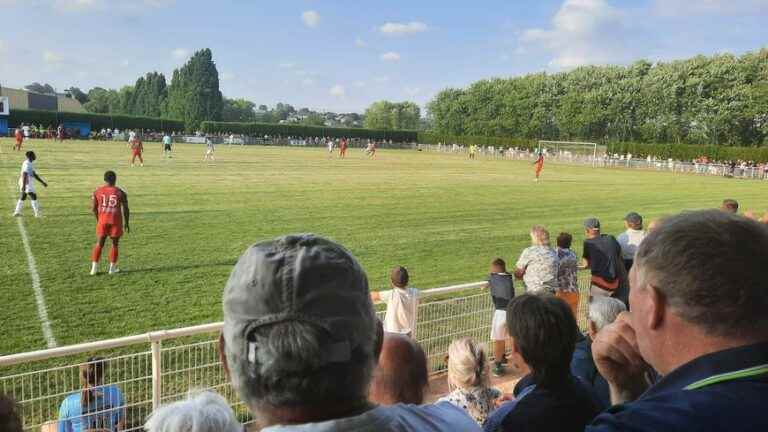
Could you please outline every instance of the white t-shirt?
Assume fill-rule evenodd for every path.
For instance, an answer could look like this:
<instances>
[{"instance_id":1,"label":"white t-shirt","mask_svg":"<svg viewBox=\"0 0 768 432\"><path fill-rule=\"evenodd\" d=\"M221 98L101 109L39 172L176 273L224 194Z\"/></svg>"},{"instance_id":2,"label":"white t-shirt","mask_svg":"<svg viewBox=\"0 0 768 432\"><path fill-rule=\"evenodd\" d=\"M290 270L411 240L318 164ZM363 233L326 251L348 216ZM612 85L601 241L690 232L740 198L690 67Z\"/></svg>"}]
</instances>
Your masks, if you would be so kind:
<instances>
[{"instance_id":1,"label":"white t-shirt","mask_svg":"<svg viewBox=\"0 0 768 432\"><path fill-rule=\"evenodd\" d=\"M25 126L22 127L22 129L24 137L29 138L30 134L30 127L25 125Z\"/></svg>"},{"instance_id":2,"label":"white t-shirt","mask_svg":"<svg viewBox=\"0 0 768 432\"><path fill-rule=\"evenodd\" d=\"M381 300L387 302L387 307L383 325L384 332L406 334L412 333L416 325L416 318L419 301L419 290L415 288L393 288L392 290L381 292L380 295Z\"/></svg>"},{"instance_id":3,"label":"white t-shirt","mask_svg":"<svg viewBox=\"0 0 768 432\"><path fill-rule=\"evenodd\" d=\"M20 188L24 187L23 186L24 178L24 173L28 174L27 175L27 191L34 191L34 176L33 178L34 171L34 167L32 162L27 158L22 164L19 178L18 183Z\"/></svg>"},{"instance_id":4,"label":"white t-shirt","mask_svg":"<svg viewBox=\"0 0 768 432\"><path fill-rule=\"evenodd\" d=\"M281 425L264 428L261 432L404 432L416 431L421 432L445 432L452 431L472 432L481 431L480 427L461 409L447 402L421 406L400 404L388 406L380 406L357 416L316 423L310 423L299 425Z\"/></svg>"},{"instance_id":5,"label":"white t-shirt","mask_svg":"<svg viewBox=\"0 0 768 432\"><path fill-rule=\"evenodd\" d=\"M629 228L625 232L620 234L616 239L621 247L622 257L627 260L633 260L637 250L637 249L647 234L644 230L636 230Z\"/></svg>"}]
</instances>

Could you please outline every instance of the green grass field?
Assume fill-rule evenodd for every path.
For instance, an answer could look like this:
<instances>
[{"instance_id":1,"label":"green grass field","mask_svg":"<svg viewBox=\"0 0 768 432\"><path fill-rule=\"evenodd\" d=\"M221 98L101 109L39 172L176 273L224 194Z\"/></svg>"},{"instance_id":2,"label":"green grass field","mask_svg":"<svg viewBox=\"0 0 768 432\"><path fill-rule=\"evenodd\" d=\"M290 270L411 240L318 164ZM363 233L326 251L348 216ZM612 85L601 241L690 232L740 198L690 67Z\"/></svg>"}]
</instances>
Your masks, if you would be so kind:
<instances>
[{"instance_id":1,"label":"green grass field","mask_svg":"<svg viewBox=\"0 0 768 432\"><path fill-rule=\"evenodd\" d=\"M463 157L404 151L383 151L372 161L355 148L347 160L330 159L322 148L218 147L216 163L202 163L202 145L175 145L173 159L163 160L159 143L147 144L145 167L129 168L129 152L123 143L87 142L56 143L34 139L25 148L38 152L37 171L51 185L47 189L37 185L44 218L33 219L27 203L24 220L40 276L54 336L61 345L221 320L220 295L233 263L249 244L286 233L312 232L331 237L348 247L364 264L374 289L386 287L388 268L400 263L410 268L413 286L424 288L475 281L485 276L490 259L500 255L512 263L529 241L527 233L532 224L545 224L554 236L562 230L574 233L578 252L583 236L580 223L586 216L600 216L606 232L617 234L622 228L622 215L633 209L649 219L682 210L717 206L724 197L738 198L744 208L765 209L768 183L631 170L614 170L547 164L542 184L532 183L532 167L526 162L467 160ZM0 144L0 295L2 299L0 354L45 348L26 259L17 222L11 217L22 154L11 151L11 140L1 139ZM128 193L132 212L132 232L121 241L121 275L89 277L89 257L94 238L94 220L90 210L90 196L106 169L117 170L119 186Z\"/></svg>"}]
</instances>

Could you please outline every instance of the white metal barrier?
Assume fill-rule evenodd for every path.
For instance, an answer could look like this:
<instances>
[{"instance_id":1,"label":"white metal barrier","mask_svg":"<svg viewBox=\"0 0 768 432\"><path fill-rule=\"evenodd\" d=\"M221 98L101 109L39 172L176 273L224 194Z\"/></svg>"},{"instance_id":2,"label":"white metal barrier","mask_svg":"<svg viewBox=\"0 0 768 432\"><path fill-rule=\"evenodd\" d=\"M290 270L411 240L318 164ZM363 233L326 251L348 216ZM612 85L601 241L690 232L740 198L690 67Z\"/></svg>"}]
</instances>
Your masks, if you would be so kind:
<instances>
[{"instance_id":1,"label":"white metal barrier","mask_svg":"<svg viewBox=\"0 0 768 432\"><path fill-rule=\"evenodd\" d=\"M218 352L218 334L223 326L221 322L191 327L151 332L132 336L4 356L0 357L0 392L14 398L20 406L26 431L54 431L58 421L68 421L60 416L59 408L65 398L72 395L78 396L82 388L79 377L80 366L93 356L103 359L104 371L103 385L117 386L124 397L123 406L113 409L125 418L125 431L139 431L150 412L159 405L183 398L189 389L214 389L229 401L242 422L249 422L249 414L225 378ZM443 372L446 367L444 358L451 340L468 335L480 341L489 341L493 306L488 292L481 289L486 282L477 282L420 291L422 300L418 308L415 335L427 355L429 368L432 373ZM580 276L582 295L579 325L584 329L585 311L588 288L586 279ZM383 308L379 305L377 314L383 319Z\"/></svg>"}]
</instances>

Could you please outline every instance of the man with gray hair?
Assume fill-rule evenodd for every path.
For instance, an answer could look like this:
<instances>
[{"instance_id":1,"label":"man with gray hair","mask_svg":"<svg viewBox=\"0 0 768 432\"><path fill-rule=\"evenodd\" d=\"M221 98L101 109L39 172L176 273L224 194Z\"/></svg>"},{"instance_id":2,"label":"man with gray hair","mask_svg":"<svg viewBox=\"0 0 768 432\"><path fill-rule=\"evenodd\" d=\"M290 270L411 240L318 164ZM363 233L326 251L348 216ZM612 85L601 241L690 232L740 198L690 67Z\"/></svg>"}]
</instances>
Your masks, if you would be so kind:
<instances>
[{"instance_id":1,"label":"man with gray hair","mask_svg":"<svg viewBox=\"0 0 768 432\"><path fill-rule=\"evenodd\" d=\"M447 403L428 406L403 405L375 406L368 400L368 390L375 362L376 319L370 296L366 274L356 260L340 245L314 235L295 235L257 244L249 248L239 259L228 280L223 297L224 326L220 340L222 362L233 386L252 413L257 428L265 432L314 431L447 431L452 430L475 431L479 428L463 411Z\"/></svg>"},{"instance_id":2,"label":"man with gray hair","mask_svg":"<svg viewBox=\"0 0 768 432\"><path fill-rule=\"evenodd\" d=\"M630 275L631 284L630 297L631 311L620 314L616 321L602 330L593 343L592 351L598 369L609 384L613 407L597 416L587 431L768 431L768 417L765 412L768 395L768 240L768 228L754 221L718 210L705 210L680 214L666 219L640 243ZM648 365L662 376L661 380L649 388L644 377Z\"/></svg>"},{"instance_id":3,"label":"man with gray hair","mask_svg":"<svg viewBox=\"0 0 768 432\"><path fill-rule=\"evenodd\" d=\"M610 406L610 397L608 384L598 371L592 356L592 343L603 328L615 321L620 313L626 311L625 305L617 299L604 296L592 296L589 301L588 318L588 336L581 336L577 342L571 362L571 371L573 375L579 377L593 390L594 394L601 403L603 408Z\"/></svg>"}]
</instances>

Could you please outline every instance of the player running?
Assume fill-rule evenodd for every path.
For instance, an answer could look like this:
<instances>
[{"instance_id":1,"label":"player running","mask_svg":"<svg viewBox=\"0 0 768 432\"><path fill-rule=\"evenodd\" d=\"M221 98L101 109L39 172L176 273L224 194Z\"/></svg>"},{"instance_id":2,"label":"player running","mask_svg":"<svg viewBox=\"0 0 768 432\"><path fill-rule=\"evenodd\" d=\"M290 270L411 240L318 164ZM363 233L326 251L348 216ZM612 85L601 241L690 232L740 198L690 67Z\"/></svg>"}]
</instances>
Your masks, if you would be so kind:
<instances>
[{"instance_id":1,"label":"player running","mask_svg":"<svg viewBox=\"0 0 768 432\"><path fill-rule=\"evenodd\" d=\"M330 138L325 141L327 141L326 143L328 151L328 155L329 159L332 158L334 149L334 141Z\"/></svg>"},{"instance_id":2,"label":"player running","mask_svg":"<svg viewBox=\"0 0 768 432\"><path fill-rule=\"evenodd\" d=\"M35 217L40 218L40 211L34 184L35 179L39 181L45 188L49 185L39 177L34 168L33 163L36 159L36 154L32 151L26 151L26 160L22 163L19 181L20 193L20 197L17 202L13 216L17 217L21 216L22 206L28 195L31 201L31 205Z\"/></svg>"},{"instance_id":3,"label":"player running","mask_svg":"<svg viewBox=\"0 0 768 432\"><path fill-rule=\"evenodd\" d=\"M215 146L212 140L209 136L205 136L206 147L206 151L203 158L203 161L215 161L215 157L214 154L215 150Z\"/></svg>"},{"instance_id":4,"label":"player running","mask_svg":"<svg viewBox=\"0 0 768 432\"><path fill-rule=\"evenodd\" d=\"M98 188L92 196L92 210L97 222L96 231L97 241L92 251L91 260L92 264L90 274L95 276L98 272L99 259L107 237L111 238L112 246L109 255L109 274L119 273L117 266L119 241L124 231L130 234L129 218L130 214L128 203L127 194L116 186L116 173L112 171L105 171L104 178L106 184Z\"/></svg>"},{"instance_id":5,"label":"player running","mask_svg":"<svg viewBox=\"0 0 768 432\"><path fill-rule=\"evenodd\" d=\"M376 149L376 145L374 141L370 140L369 141L367 145L366 152L366 154L370 157L368 158L373 158L375 157Z\"/></svg>"},{"instance_id":6,"label":"player running","mask_svg":"<svg viewBox=\"0 0 768 432\"><path fill-rule=\"evenodd\" d=\"M535 182L538 182L539 180L540 175L544 165L544 155L541 151L538 153L538 157L537 160L532 164L535 165Z\"/></svg>"},{"instance_id":7,"label":"player running","mask_svg":"<svg viewBox=\"0 0 768 432\"><path fill-rule=\"evenodd\" d=\"M166 133L163 137L162 141L163 143L163 148L164 156L168 158L172 158L171 154L172 150L172 139L170 135Z\"/></svg>"},{"instance_id":8,"label":"player running","mask_svg":"<svg viewBox=\"0 0 768 432\"><path fill-rule=\"evenodd\" d=\"M135 166L135 161L138 156L141 166L143 167L143 159L142 155L143 151L143 143L138 136L134 136L129 143L129 147L132 151L131 167Z\"/></svg>"},{"instance_id":9,"label":"player running","mask_svg":"<svg viewBox=\"0 0 768 432\"><path fill-rule=\"evenodd\" d=\"M348 142L347 142L346 138L342 138L340 142L339 149L340 147L340 158L345 159L348 146Z\"/></svg>"},{"instance_id":10,"label":"player running","mask_svg":"<svg viewBox=\"0 0 768 432\"><path fill-rule=\"evenodd\" d=\"M15 131L15 143L14 147L15 151L21 151L22 146L24 138L21 128L17 128Z\"/></svg>"}]
</instances>

